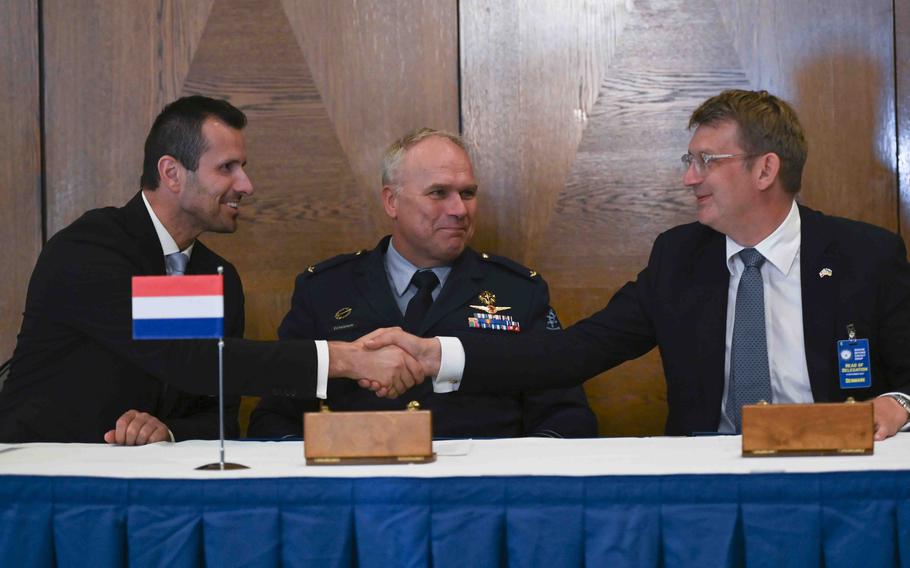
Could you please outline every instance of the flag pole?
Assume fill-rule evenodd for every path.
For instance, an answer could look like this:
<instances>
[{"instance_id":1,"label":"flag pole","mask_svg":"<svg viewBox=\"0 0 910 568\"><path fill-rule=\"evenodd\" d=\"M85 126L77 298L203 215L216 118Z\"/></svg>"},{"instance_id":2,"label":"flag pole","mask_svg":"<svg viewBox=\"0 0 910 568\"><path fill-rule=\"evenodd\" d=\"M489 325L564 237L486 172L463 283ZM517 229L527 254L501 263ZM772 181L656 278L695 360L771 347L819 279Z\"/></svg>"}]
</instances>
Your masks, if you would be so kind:
<instances>
[{"instance_id":1,"label":"flag pole","mask_svg":"<svg viewBox=\"0 0 910 568\"><path fill-rule=\"evenodd\" d=\"M220 337L218 343L219 382L219 431L220 453L220 469L225 470L225 458L224 441L225 437L224 426L224 403L223 380L223 354L224 342L223 337ZM219 274L222 273L223 268L219 266Z\"/></svg>"},{"instance_id":2,"label":"flag pole","mask_svg":"<svg viewBox=\"0 0 910 568\"><path fill-rule=\"evenodd\" d=\"M218 394L219 416L219 462L204 465L196 468L198 470L221 470L248 469L248 466L236 463L226 463L225 458L224 439L225 441L224 418L223 358L224 341L222 328L221 336L218 341ZM223 267L219 266L217 269L218 274L223 277Z\"/></svg>"}]
</instances>

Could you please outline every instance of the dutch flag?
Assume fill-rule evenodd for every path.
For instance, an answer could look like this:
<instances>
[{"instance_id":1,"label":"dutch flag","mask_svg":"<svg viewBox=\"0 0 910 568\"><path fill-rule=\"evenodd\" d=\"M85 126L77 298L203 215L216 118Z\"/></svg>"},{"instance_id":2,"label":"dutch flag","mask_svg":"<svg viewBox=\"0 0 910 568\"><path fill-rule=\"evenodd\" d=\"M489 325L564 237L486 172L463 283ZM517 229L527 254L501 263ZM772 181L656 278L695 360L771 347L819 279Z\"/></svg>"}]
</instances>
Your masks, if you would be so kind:
<instances>
[{"instance_id":1,"label":"dutch flag","mask_svg":"<svg viewBox=\"0 0 910 568\"><path fill-rule=\"evenodd\" d=\"M219 338L223 337L224 322L223 275L152 276L132 277L133 339L180 339Z\"/></svg>"}]
</instances>

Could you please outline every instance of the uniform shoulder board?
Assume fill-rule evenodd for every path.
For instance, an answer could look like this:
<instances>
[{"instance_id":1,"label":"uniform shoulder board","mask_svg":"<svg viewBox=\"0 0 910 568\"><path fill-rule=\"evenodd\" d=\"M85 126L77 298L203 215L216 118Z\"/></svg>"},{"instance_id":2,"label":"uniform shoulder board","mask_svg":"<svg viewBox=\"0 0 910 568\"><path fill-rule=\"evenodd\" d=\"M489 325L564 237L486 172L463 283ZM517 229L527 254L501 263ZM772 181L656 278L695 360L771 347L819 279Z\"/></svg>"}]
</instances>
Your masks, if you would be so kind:
<instances>
[{"instance_id":1,"label":"uniform shoulder board","mask_svg":"<svg viewBox=\"0 0 910 568\"><path fill-rule=\"evenodd\" d=\"M366 250L360 250L353 253L341 254L318 263L314 265L310 265L304 270L304 274L309 277L350 261L358 257L363 254Z\"/></svg>"},{"instance_id":2,"label":"uniform shoulder board","mask_svg":"<svg viewBox=\"0 0 910 568\"><path fill-rule=\"evenodd\" d=\"M479 254L483 261L494 263L507 269L528 279L533 280L539 279L539 276L537 272L528 268L523 265L503 256L483 252Z\"/></svg>"}]
</instances>

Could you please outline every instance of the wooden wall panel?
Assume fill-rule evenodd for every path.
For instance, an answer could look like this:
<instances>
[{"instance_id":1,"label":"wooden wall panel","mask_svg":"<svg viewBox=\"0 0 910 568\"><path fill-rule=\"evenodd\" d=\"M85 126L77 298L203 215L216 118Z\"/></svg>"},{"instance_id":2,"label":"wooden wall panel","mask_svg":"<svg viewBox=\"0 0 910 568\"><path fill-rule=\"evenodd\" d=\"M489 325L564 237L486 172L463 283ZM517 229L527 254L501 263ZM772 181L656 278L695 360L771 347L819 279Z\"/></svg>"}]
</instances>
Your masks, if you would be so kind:
<instances>
[{"instance_id":1,"label":"wooden wall panel","mask_svg":"<svg viewBox=\"0 0 910 568\"><path fill-rule=\"evenodd\" d=\"M0 87L4 95L0 98L0 153L3 163L0 172L0 238L4 244L0 249L0 269L3 273L0 289L0 363L12 355L20 325L28 279L42 244L40 145L39 59L38 46L38 8L35 0L0 3Z\"/></svg>"},{"instance_id":2,"label":"wooden wall panel","mask_svg":"<svg viewBox=\"0 0 910 568\"><path fill-rule=\"evenodd\" d=\"M298 44L308 63L316 85L322 96L340 144L348 158L359 189L365 193L377 229L387 232L391 229L378 197L382 152L392 141L412 129L425 126L454 131L459 128L457 36L457 3L432 0L382 1L335 0L330 2L315 2L308 0L281 0Z\"/></svg>"},{"instance_id":3,"label":"wooden wall panel","mask_svg":"<svg viewBox=\"0 0 910 568\"><path fill-rule=\"evenodd\" d=\"M185 84L184 94L198 93L227 98L248 113L249 122L246 132L248 168L255 190L253 198L243 204L239 231L232 235L204 235L202 239L238 266L247 290L248 338L274 338L277 326L288 307L295 274L321 257L368 245L375 233L368 212L368 198L359 190L307 63L296 42L280 1L216 1ZM257 25L250 26L250 15L255 13Z\"/></svg>"},{"instance_id":4,"label":"wooden wall panel","mask_svg":"<svg viewBox=\"0 0 910 568\"><path fill-rule=\"evenodd\" d=\"M623 283L633 278L644 265L653 240L660 231L695 218L691 193L682 186L679 159L689 140L687 117L699 102L725 88L765 88L793 101L800 112L811 140L804 199L808 204L836 214L845 214L895 229L897 216L894 177L893 86L887 74L893 63L890 40L891 3L886 0L866 1L760 0L615 3L599 24L612 30L609 49L591 61L603 67L595 72L578 61L566 61L564 53L593 47L592 38L566 31L576 29L571 12L582 4L562 5L541 19L542 2L514 2L506 8L496 1L461 1L462 49L463 118L466 137L482 151L479 180L492 173L499 217L486 225L496 233L489 240L507 254L525 253L523 258L547 278L564 323L570 323L602 306ZM605 435L660 434L665 416L665 388L657 354L653 353L588 382L587 389ZM575 113L568 112L558 94L562 88L576 88L592 76L600 76L598 95L586 106L578 104ZM525 59L536 50L521 40L534 37L541 54L529 69ZM510 216L500 210L509 203L517 203L519 211ZM541 92L548 104L535 106L532 98ZM509 37L500 31L509 28L517 30Z\"/></svg>"},{"instance_id":5,"label":"wooden wall panel","mask_svg":"<svg viewBox=\"0 0 910 568\"><path fill-rule=\"evenodd\" d=\"M792 102L798 111L811 145L800 199L803 203L831 214L846 216L898 231L896 178L897 162L895 127L894 41L892 0L825 0L773 1L766 0L759 2L716 2L744 68L753 87L767 89Z\"/></svg>"},{"instance_id":6,"label":"wooden wall panel","mask_svg":"<svg viewBox=\"0 0 910 568\"><path fill-rule=\"evenodd\" d=\"M597 0L569 2L550 2L535 0L462 0L460 10L463 126L481 189L477 245L528 263L540 244L542 230L547 226L556 196L562 188L597 94L605 67L612 58L616 40L626 22L626 0Z\"/></svg>"},{"instance_id":7,"label":"wooden wall panel","mask_svg":"<svg viewBox=\"0 0 910 568\"><path fill-rule=\"evenodd\" d=\"M44 9L46 150L47 220L49 238L90 208L123 204L138 190L144 139L153 120L164 104L178 97L213 0L145 0L133 2L45 0L42 4Z\"/></svg>"},{"instance_id":8,"label":"wooden wall panel","mask_svg":"<svg viewBox=\"0 0 910 568\"><path fill-rule=\"evenodd\" d=\"M895 68L896 96L896 124L898 159L897 165L899 190L900 229L905 242L910 246L910 4L906 1L896 1L894 5Z\"/></svg>"}]
</instances>

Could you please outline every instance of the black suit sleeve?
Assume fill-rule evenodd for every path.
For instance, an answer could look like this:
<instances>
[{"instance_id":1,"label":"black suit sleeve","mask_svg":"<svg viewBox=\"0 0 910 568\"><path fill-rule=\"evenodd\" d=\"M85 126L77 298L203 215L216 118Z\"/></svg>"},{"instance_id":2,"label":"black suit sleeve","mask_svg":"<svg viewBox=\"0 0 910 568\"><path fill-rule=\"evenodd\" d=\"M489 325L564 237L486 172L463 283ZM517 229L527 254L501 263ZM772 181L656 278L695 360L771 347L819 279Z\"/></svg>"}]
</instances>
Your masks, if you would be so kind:
<instances>
[{"instance_id":1,"label":"black suit sleeve","mask_svg":"<svg viewBox=\"0 0 910 568\"><path fill-rule=\"evenodd\" d=\"M878 356L882 373L889 383L885 388L890 391L898 391L910 395L910 265L907 261L906 251L903 241L895 235L888 234L888 243L882 245L887 252L883 274L877 290L879 311L875 316L878 322L879 347L880 351Z\"/></svg>"},{"instance_id":2,"label":"black suit sleeve","mask_svg":"<svg viewBox=\"0 0 910 568\"><path fill-rule=\"evenodd\" d=\"M176 418L162 419L174 436L175 441L198 439L215 439L219 438L217 397L195 397L190 406L184 409L183 416ZM225 438L238 438L240 434L238 425L239 397L225 397Z\"/></svg>"},{"instance_id":3,"label":"black suit sleeve","mask_svg":"<svg viewBox=\"0 0 910 568\"><path fill-rule=\"evenodd\" d=\"M251 416L248 432L248 436L254 438L278 438L290 436L301 436L303 431L302 418L303 413L318 410L318 402L314 400L299 400L281 396L267 396L262 398ZM280 340L309 339L316 338L316 325L307 301L306 278L302 274L297 277L289 311L285 316L278 330Z\"/></svg>"},{"instance_id":4,"label":"black suit sleeve","mask_svg":"<svg viewBox=\"0 0 910 568\"><path fill-rule=\"evenodd\" d=\"M204 340L160 341L134 341L132 335L131 278L133 273L141 273L138 267L115 250L95 243L70 239L57 244L52 253L58 258L38 266L61 268L34 276L35 285L44 288L37 296L46 298L47 305L39 307L49 319L62 327L73 327L156 378L185 392L199 394L217 394L218 360L216 342ZM290 396L313 397L315 393L316 353L312 341L279 343L226 338L224 353L224 385L226 394L269 394L279 392Z\"/></svg>"},{"instance_id":5,"label":"black suit sleeve","mask_svg":"<svg viewBox=\"0 0 910 568\"><path fill-rule=\"evenodd\" d=\"M596 437L598 433L596 417L589 407L583 388L579 386L543 390L527 391L522 393L522 418L524 434L530 436L538 436L572 438ZM532 301L528 326L531 332L549 333L557 329L547 330L547 321L552 309L549 303L548 287L545 282L541 282ZM558 327L558 319L552 310L552 327Z\"/></svg>"},{"instance_id":6,"label":"black suit sleeve","mask_svg":"<svg viewBox=\"0 0 910 568\"><path fill-rule=\"evenodd\" d=\"M637 280L624 285L603 309L564 330L556 331L538 331L513 337L488 337L468 336L461 338L466 357L463 378L459 391L467 393L518 391L528 387L540 389L581 385L586 380L623 362L639 357L656 346L655 330L649 308L650 282L658 275L652 274L652 266L660 255L659 238L655 245L649 264L639 275Z\"/></svg>"}]
</instances>

